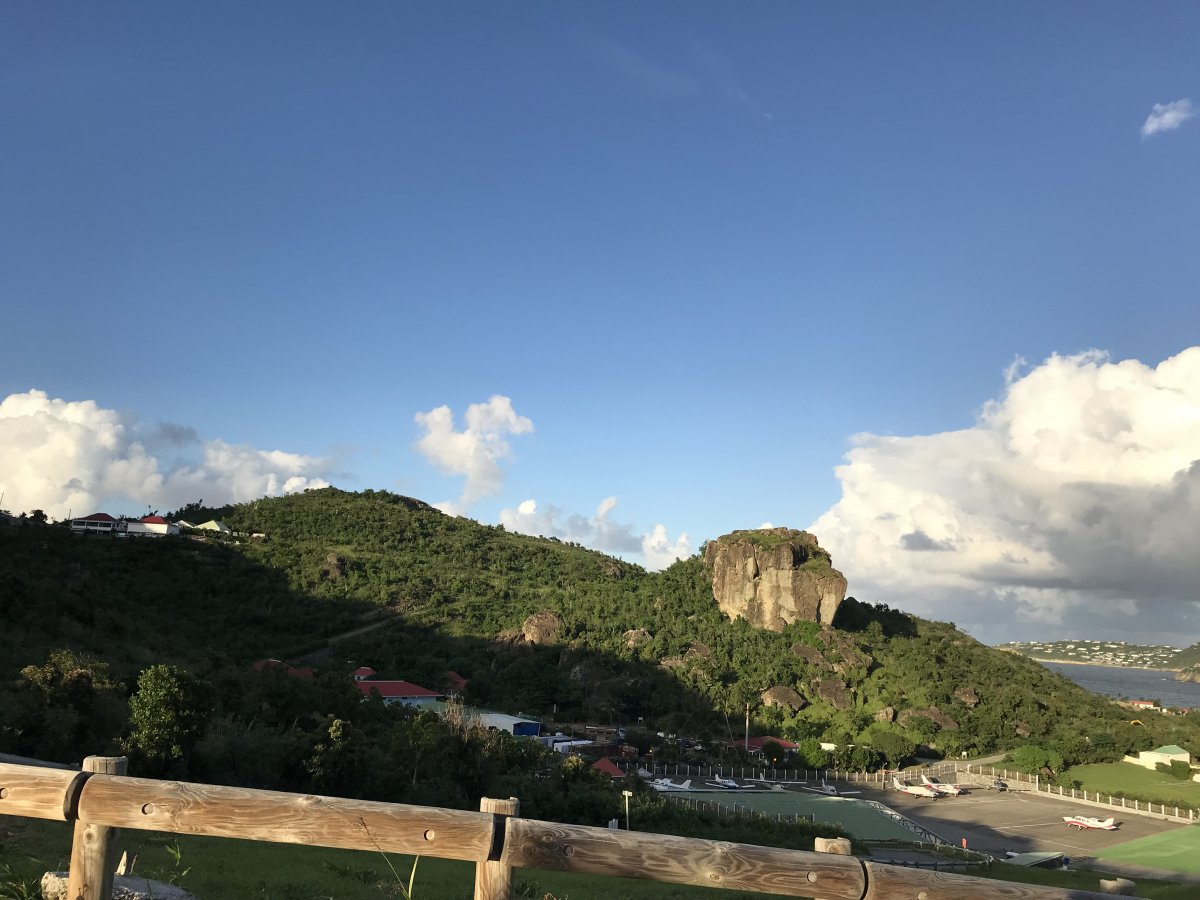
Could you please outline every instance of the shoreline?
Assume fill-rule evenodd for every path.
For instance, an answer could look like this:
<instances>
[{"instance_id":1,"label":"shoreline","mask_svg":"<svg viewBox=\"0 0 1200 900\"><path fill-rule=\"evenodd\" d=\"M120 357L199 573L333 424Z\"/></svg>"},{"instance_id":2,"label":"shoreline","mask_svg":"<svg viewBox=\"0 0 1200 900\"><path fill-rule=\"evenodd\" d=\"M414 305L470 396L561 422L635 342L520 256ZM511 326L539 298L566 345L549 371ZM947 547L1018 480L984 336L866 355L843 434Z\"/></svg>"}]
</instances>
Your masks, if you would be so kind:
<instances>
[{"instance_id":1,"label":"shoreline","mask_svg":"<svg viewBox=\"0 0 1200 900\"><path fill-rule=\"evenodd\" d=\"M1041 658L1031 656L1030 659L1040 663L1053 663L1067 665L1087 665L1106 668L1125 669L1171 673L1176 673L1183 670L1179 669L1123 665L1119 664L1085 661Z\"/></svg>"}]
</instances>

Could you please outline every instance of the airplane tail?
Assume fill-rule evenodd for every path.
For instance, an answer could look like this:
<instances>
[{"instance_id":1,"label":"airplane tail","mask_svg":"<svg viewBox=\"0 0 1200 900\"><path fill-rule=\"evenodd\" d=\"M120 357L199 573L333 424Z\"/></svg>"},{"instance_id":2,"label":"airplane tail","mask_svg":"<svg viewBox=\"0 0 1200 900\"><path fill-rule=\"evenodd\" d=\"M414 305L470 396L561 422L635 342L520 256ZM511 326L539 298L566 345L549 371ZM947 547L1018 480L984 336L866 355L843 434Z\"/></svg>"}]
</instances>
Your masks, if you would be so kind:
<instances>
[{"instance_id":1,"label":"airplane tail","mask_svg":"<svg viewBox=\"0 0 1200 900\"><path fill-rule=\"evenodd\" d=\"M692 781L689 779L680 784L680 789L687 790L691 788Z\"/></svg>"}]
</instances>

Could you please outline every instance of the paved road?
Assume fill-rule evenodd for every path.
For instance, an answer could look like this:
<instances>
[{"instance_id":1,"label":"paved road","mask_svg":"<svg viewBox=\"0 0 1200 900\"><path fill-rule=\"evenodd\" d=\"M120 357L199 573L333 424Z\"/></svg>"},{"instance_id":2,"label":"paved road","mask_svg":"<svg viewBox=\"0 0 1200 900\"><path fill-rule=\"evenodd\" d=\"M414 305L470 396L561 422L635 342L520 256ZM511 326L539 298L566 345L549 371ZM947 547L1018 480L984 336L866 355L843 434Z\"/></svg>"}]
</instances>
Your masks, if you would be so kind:
<instances>
[{"instance_id":1,"label":"paved road","mask_svg":"<svg viewBox=\"0 0 1200 900\"><path fill-rule=\"evenodd\" d=\"M1091 857L1099 849L1171 829L1189 826L1133 815L1115 815L1121 827L1114 831L1081 831L1067 826L1062 820L1065 815L1108 815L1103 810L1057 798L1025 792L997 793L980 788L958 797L944 797L935 801L895 792L864 787L863 797L883 802L954 844L966 838L970 848L1003 857L1005 850L1060 852L1072 858Z\"/></svg>"}]
</instances>

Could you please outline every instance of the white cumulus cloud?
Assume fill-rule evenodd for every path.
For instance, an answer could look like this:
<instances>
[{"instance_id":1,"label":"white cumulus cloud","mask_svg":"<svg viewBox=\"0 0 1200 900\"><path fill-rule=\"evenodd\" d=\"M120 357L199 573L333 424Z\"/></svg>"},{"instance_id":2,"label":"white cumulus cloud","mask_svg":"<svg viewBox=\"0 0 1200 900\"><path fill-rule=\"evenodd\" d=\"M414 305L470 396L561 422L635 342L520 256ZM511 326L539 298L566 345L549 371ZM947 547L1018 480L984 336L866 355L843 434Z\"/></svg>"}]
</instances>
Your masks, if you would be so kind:
<instances>
[{"instance_id":1,"label":"white cumulus cloud","mask_svg":"<svg viewBox=\"0 0 1200 900\"><path fill-rule=\"evenodd\" d=\"M106 504L116 504L112 513L135 512L146 505L166 510L200 499L214 506L323 486L332 464L327 459L280 451L266 451L217 439L201 440L192 428L171 423L151 423L100 406L92 400L72 401L51 398L41 390L9 395L0 402L0 484L5 507L16 512L40 508L54 517L91 514Z\"/></svg>"},{"instance_id":2,"label":"white cumulus cloud","mask_svg":"<svg viewBox=\"0 0 1200 900\"><path fill-rule=\"evenodd\" d=\"M1142 125L1141 132L1143 139L1158 133L1177 129L1186 121L1195 115L1195 110L1189 98L1185 98L1166 104L1154 104L1150 114Z\"/></svg>"},{"instance_id":3,"label":"white cumulus cloud","mask_svg":"<svg viewBox=\"0 0 1200 900\"><path fill-rule=\"evenodd\" d=\"M1045 634L1047 625L1062 636L1129 634L1186 643L1200 639L1200 610L1194 586L1200 582L1200 555L1196 551L1197 524L1200 520L1200 347L1192 347L1152 368L1136 360L1114 362L1098 351L1050 358L1021 376L1010 368L1003 396L986 404L972 427L930 435L901 437L861 435L838 471L843 497L812 526L858 597L965 624L986 640Z\"/></svg>"},{"instance_id":4,"label":"white cumulus cloud","mask_svg":"<svg viewBox=\"0 0 1200 900\"><path fill-rule=\"evenodd\" d=\"M456 430L453 411L445 405L415 415L415 421L425 432L415 444L419 452L442 472L466 477L462 494L457 502L439 504L444 511L458 513L479 499L497 493L503 483L504 473L501 463L510 457L512 452L506 436L533 432L533 422L515 412L510 398L494 394L487 402L469 405L465 418L466 427L461 431Z\"/></svg>"},{"instance_id":5,"label":"white cumulus cloud","mask_svg":"<svg viewBox=\"0 0 1200 900\"><path fill-rule=\"evenodd\" d=\"M502 509L498 519L507 530L534 535L551 536L612 554L640 554L643 565L649 569L662 569L678 559L686 559L694 552L687 534L683 533L672 543L669 538L665 526L659 523L648 533L639 535L632 524L616 522L611 516L618 503L617 497L608 497L600 503L592 516L570 513L553 505L539 505L535 499L525 500L514 509Z\"/></svg>"}]
</instances>

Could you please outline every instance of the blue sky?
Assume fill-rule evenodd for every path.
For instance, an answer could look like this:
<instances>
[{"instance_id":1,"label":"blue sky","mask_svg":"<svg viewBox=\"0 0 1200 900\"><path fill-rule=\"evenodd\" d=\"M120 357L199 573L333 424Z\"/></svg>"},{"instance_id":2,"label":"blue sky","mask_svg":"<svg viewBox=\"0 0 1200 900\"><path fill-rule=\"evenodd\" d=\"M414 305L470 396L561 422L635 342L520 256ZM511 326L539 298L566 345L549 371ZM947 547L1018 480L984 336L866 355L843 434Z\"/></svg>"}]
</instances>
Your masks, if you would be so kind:
<instances>
[{"instance_id":1,"label":"blue sky","mask_svg":"<svg viewBox=\"0 0 1200 900\"><path fill-rule=\"evenodd\" d=\"M1193 565L1181 560L1157 592L1085 578L1073 553L1035 535L1027 564L1051 554L1036 576L998 576L989 561L928 583L867 553L880 521L904 521L890 547L977 547L998 536L963 510L961 481L926 486L946 507L916 503L900 469L943 466L918 452L849 499L843 456L857 447L859 471L883 472L864 433L961 454L951 435L976 432L989 402L1021 416L1011 386L1053 380L1051 424L1105 401L1136 421L1171 378L1155 368L1198 343L1195 247L1200 228L1200 123L1189 114L1200 98L1200 12L1193 4L565 4L12 4L0 8L0 297L5 314L0 398L9 397L0 443L6 506L170 508L189 499L243 498L314 483L395 489L487 521L551 528L648 564L738 527L827 524L824 536L857 596L952 619L987 639L1071 631L1085 609L1098 632L1200 638ZM1154 440L1172 450L1139 479L1164 491L1200 452L1187 390ZM1141 361L1142 376L1115 401L1103 383L1121 360ZM1076 479L1110 492L1125 477L1100 460ZM437 434L414 418L446 406ZM1047 464L1035 454L1020 464L1043 475ZM1026 506L1036 531L1050 514ZM1001 542L1011 558L1021 522Z\"/></svg>"}]
</instances>

